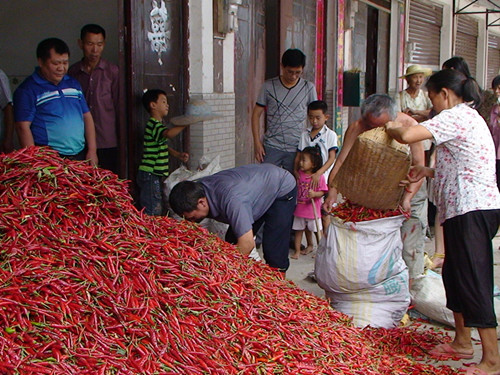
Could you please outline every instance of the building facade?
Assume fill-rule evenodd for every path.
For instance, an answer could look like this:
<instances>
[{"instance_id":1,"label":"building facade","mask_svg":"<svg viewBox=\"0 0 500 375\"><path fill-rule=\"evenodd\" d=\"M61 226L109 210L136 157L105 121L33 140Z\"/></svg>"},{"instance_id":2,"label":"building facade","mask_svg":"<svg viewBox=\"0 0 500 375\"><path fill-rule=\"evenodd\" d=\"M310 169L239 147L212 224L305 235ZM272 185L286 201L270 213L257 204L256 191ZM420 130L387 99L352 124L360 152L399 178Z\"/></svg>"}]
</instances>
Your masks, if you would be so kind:
<instances>
[{"instance_id":1,"label":"building facade","mask_svg":"<svg viewBox=\"0 0 500 375\"><path fill-rule=\"evenodd\" d=\"M17 0L0 4L2 42L0 42L0 66L10 77L13 90L31 72L36 62L34 51L39 41L52 35L67 41L71 51L71 64L82 57L76 43L81 26L87 23L100 23L107 31L105 57L120 66L122 81L122 110L123 123L120 134L121 176L134 181L142 150L142 134L147 116L139 101L143 91L149 88L161 88L167 91L171 117L182 114L189 100L194 98L206 100L222 117L216 120L195 125L172 142L172 147L191 153L190 168L196 168L200 158L210 159L220 154L222 169L254 162L250 118L257 95L264 80L280 73L280 55L288 48L300 48L308 57L303 77L316 83L319 96L329 104L331 118L329 125L338 133L340 143L348 124L359 117L359 105L364 96L377 92L386 92L394 96L406 84L399 78L408 65L417 63L437 71L443 62L455 54L465 57L480 85L487 89L500 68L500 28L497 21L500 9L495 0L158 0L151 1L137 0L72 0L64 2L49 0ZM23 23L18 22L18 14L24 14ZM172 160L172 168L180 165Z\"/></svg>"}]
</instances>

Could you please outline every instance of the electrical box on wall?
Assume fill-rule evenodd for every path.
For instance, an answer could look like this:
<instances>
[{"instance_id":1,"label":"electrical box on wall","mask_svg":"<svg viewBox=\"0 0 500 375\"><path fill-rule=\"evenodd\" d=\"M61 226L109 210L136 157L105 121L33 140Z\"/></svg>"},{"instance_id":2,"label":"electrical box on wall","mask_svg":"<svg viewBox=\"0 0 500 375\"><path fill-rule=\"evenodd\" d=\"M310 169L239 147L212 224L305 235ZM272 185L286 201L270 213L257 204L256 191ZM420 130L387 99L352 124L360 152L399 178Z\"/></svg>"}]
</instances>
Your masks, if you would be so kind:
<instances>
[{"instance_id":1,"label":"electrical box on wall","mask_svg":"<svg viewBox=\"0 0 500 375\"><path fill-rule=\"evenodd\" d=\"M361 105L361 101L364 99L365 91L365 73L360 71L345 71L343 74L343 106L352 106L356 107Z\"/></svg>"}]
</instances>

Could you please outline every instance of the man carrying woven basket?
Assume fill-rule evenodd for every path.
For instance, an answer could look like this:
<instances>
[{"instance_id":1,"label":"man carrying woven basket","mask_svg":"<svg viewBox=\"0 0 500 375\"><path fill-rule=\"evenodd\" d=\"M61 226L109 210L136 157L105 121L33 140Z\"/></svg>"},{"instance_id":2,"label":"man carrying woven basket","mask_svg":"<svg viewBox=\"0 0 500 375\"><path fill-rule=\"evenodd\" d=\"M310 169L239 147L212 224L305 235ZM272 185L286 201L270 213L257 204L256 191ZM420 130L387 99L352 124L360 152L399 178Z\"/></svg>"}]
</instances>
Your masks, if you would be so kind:
<instances>
[{"instance_id":1,"label":"man carrying woven basket","mask_svg":"<svg viewBox=\"0 0 500 375\"><path fill-rule=\"evenodd\" d=\"M401 112L397 112L395 101L389 96L385 94L372 94L361 104L361 118L350 125L346 131L342 147L334 166L331 171L328 180L329 193L322 207L329 213L333 204L337 202L338 193L333 183L335 177L350 151L358 136L364 132L377 127L383 127L386 123L395 119L406 126L413 126L418 124L416 120ZM426 189L420 189L423 179L416 183L412 183L405 192L401 205L405 211L411 212L411 216L403 225L401 231L403 243L403 257L408 267L410 281L424 272L424 244L427 219L427 200ZM412 165L419 165L424 166L425 161L423 145L419 142L410 146L412 158Z\"/></svg>"}]
</instances>

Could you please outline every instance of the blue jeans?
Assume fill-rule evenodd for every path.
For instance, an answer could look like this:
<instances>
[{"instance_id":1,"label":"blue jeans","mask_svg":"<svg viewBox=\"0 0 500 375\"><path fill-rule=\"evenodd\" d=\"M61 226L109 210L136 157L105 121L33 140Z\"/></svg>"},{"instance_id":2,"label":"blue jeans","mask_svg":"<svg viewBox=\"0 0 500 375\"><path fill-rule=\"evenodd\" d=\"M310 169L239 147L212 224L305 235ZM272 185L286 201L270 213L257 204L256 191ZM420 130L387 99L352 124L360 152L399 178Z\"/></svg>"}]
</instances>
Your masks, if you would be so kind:
<instances>
[{"instance_id":1,"label":"blue jeans","mask_svg":"<svg viewBox=\"0 0 500 375\"><path fill-rule=\"evenodd\" d=\"M161 187L162 177L151 173L139 170L137 176L137 183L140 190L139 203L141 208L144 208L144 212L148 215L153 216L160 216L164 214L164 208Z\"/></svg>"}]
</instances>

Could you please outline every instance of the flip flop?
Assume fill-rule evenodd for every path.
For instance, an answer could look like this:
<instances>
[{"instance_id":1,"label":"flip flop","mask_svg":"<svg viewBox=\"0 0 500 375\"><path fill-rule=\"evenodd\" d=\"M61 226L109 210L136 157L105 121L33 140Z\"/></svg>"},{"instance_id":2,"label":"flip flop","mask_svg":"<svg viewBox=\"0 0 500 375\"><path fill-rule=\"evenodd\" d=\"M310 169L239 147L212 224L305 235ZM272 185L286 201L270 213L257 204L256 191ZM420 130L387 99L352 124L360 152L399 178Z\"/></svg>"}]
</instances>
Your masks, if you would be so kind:
<instances>
[{"instance_id":1,"label":"flip flop","mask_svg":"<svg viewBox=\"0 0 500 375\"><path fill-rule=\"evenodd\" d=\"M471 366L467 369L466 374L467 375L500 375L500 371L492 372L494 373L489 373L475 366Z\"/></svg>"},{"instance_id":2,"label":"flip flop","mask_svg":"<svg viewBox=\"0 0 500 375\"><path fill-rule=\"evenodd\" d=\"M438 356L442 356L458 358L465 359L471 359L474 357L474 353L466 354L468 353L461 353L457 351L448 343L443 343L445 344L439 344L437 345L427 353L431 354L429 355Z\"/></svg>"}]
</instances>

